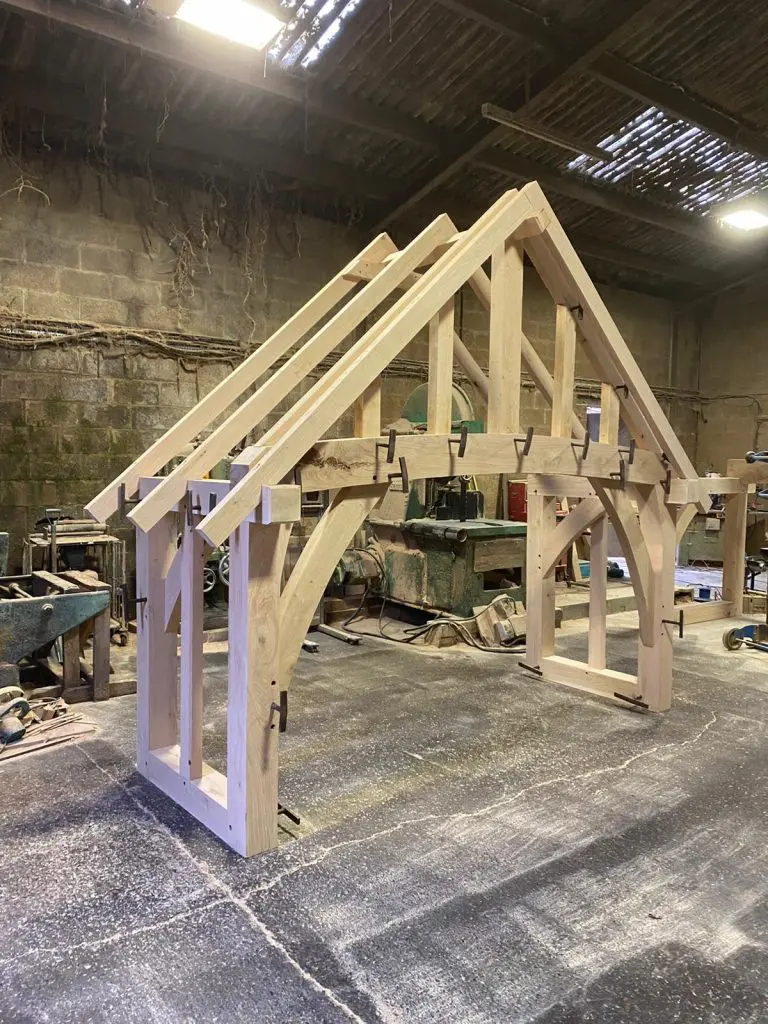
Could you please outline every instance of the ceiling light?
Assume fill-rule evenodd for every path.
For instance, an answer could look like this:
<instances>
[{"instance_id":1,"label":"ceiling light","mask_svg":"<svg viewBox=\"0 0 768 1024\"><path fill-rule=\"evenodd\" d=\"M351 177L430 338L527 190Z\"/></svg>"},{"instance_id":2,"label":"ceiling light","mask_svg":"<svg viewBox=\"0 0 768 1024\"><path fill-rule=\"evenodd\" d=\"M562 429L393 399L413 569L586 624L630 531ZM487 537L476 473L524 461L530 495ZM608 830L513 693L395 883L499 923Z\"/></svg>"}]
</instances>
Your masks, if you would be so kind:
<instances>
[{"instance_id":1,"label":"ceiling light","mask_svg":"<svg viewBox=\"0 0 768 1024\"><path fill-rule=\"evenodd\" d=\"M747 231L751 231L768 227L768 214L760 210L751 208L742 208L719 214L719 218L723 223L740 230Z\"/></svg>"},{"instance_id":2,"label":"ceiling light","mask_svg":"<svg viewBox=\"0 0 768 1024\"><path fill-rule=\"evenodd\" d=\"M276 37L285 24L280 18L260 5L243 0L183 0L175 17L196 27L249 47L260 50Z\"/></svg>"}]
</instances>

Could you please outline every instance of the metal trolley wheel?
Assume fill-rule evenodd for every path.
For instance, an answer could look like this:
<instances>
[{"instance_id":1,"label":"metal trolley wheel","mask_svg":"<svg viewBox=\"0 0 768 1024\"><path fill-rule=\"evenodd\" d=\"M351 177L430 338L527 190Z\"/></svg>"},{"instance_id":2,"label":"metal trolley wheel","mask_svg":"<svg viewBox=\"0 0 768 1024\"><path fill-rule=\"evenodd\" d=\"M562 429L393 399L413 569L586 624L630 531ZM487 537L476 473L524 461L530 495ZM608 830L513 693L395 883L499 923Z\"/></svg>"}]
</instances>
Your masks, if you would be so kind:
<instances>
[{"instance_id":1,"label":"metal trolley wheel","mask_svg":"<svg viewBox=\"0 0 768 1024\"><path fill-rule=\"evenodd\" d=\"M208 593L213 590L217 582L217 574L214 568L206 565L203 570L203 592Z\"/></svg>"},{"instance_id":2,"label":"metal trolley wheel","mask_svg":"<svg viewBox=\"0 0 768 1024\"><path fill-rule=\"evenodd\" d=\"M218 575L221 582L228 588L229 584L229 553L228 551L220 558L218 565Z\"/></svg>"},{"instance_id":3,"label":"metal trolley wheel","mask_svg":"<svg viewBox=\"0 0 768 1024\"><path fill-rule=\"evenodd\" d=\"M726 649L730 651L738 650L742 646L743 642L742 638L738 635L739 631L738 628L732 628L727 630L726 630L723 636L723 644Z\"/></svg>"}]
</instances>

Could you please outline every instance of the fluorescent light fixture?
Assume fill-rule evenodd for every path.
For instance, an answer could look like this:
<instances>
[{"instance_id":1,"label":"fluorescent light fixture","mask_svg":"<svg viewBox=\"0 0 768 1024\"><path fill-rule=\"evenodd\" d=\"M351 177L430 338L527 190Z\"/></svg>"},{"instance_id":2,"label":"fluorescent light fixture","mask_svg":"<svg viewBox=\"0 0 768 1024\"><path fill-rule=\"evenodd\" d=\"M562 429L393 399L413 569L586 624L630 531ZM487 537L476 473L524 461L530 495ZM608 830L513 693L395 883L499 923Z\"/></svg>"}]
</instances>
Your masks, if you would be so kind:
<instances>
[{"instance_id":1,"label":"fluorescent light fixture","mask_svg":"<svg viewBox=\"0 0 768 1024\"><path fill-rule=\"evenodd\" d=\"M240 44L259 50L263 49L278 34L285 24L279 17L258 4L242 0L183 0L175 17L196 27Z\"/></svg>"},{"instance_id":2,"label":"fluorescent light fixture","mask_svg":"<svg viewBox=\"0 0 768 1024\"><path fill-rule=\"evenodd\" d=\"M768 213L753 208L743 207L745 208L735 209L729 212L723 212L719 214L719 219L725 224L742 231L751 231L761 229L768 227Z\"/></svg>"},{"instance_id":3,"label":"fluorescent light fixture","mask_svg":"<svg viewBox=\"0 0 768 1024\"><path fill-rule=\"evenodd\" d=\"M481 113L484 118L500 124L513 130L567 150L591 157L596 160L609 163L614 157L611 152L601 147L592 145L584 141L553 130L491 103L483 103L481 107Z\"/></svg>"}]
</instances>

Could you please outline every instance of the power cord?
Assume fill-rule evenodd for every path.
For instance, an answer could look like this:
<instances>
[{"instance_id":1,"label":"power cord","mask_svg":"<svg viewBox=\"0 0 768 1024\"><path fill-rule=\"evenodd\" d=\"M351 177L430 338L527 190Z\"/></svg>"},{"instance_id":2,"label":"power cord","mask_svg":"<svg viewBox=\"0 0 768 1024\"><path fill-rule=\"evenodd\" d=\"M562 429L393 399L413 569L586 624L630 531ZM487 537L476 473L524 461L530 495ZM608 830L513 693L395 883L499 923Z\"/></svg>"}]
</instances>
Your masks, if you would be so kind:
<instances>
[{"instance_id":1,"label":"power cord","mask_svg":"<svg viewBox=\"0 0 768 1024\"><path fill-rule=\"evenodd\" d=\"M467 622L476 622L481 613L463 618L436 618L422 625L404 629L406 637L395 637L385 633L383 623L387 601L392 599L386 592L387 585L385 568L378 553L373 548L350 548L369 555L379 568L381 593L381 605L377 619L378 633L349 627L359 618L370 590L370 584L366 583L365 589L356 609L342 624L343 628L354 634L404 644L410 644L423 636L436 626L446 625L455 630L465 643L483 652L506 654L519 654L516 644L510 647L479 644L463 624ZM398 620L390 619L393 623Z\"/></svg>"}]
</instances>

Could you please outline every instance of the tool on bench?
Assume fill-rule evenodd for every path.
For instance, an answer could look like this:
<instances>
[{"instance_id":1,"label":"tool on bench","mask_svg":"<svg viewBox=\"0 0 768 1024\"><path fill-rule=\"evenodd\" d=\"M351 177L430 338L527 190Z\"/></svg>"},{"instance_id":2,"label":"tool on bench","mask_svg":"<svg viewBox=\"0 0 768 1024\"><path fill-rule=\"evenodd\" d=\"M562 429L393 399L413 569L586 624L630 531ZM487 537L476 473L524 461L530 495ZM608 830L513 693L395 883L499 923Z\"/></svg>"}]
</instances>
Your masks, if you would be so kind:
<instances>
[{"instance_id":1,"label":"tool on bench","mask_svg":"<svg viewBox=\"0 0 768 1024\"><path fill-rule=\"evenodd\" d=\"M57 640L106 610L111 602L109 589L78 591L76 585L69 584L68 592L35 596L22 585L30 586L39 577L45 583L58 578L41 571L26 577L0 577L0 684L18 685L20 678L20 665L31 667L37 666L50 673L49 657Z\"/></svg>"}]
</instances>

